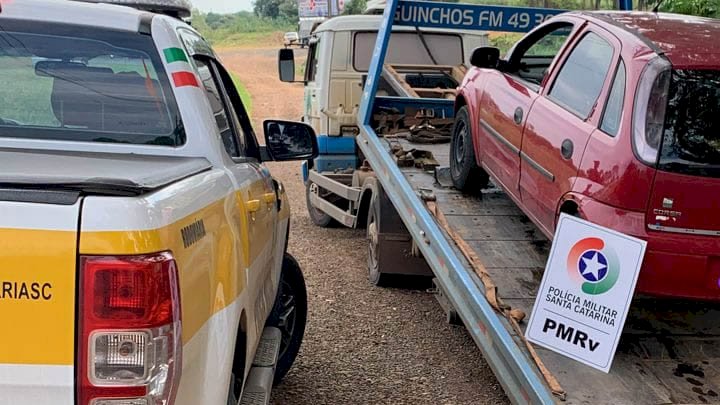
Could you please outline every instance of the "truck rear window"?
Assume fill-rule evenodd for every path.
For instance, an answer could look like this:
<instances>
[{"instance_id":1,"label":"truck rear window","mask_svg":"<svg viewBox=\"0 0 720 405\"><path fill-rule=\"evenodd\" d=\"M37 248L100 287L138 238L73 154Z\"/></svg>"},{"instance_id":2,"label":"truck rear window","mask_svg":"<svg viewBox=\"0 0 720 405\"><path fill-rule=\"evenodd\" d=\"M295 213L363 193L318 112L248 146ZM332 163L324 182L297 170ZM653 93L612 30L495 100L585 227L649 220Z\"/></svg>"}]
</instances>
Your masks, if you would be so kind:
<instances>
[{"instance_id":1,"label":"truck rear window","mask_svg":"<svg viewBox=\"0 0 720 405\"><path fill-rule=\"evenodd\" d=\"M700 70L673 70L670 83L661 151L659 161L659 168L663 170L702 176L720 177L720 71Z\"/></svg>"},{"instance_id":2,"label":"truck rear window","mask_svg":"<svg viewBox=\"0 0 720 405\"><path fill-rule=\"evenodd\" d=\"M392 32L390 40L385 63L392 64L431 65L446 65L455 66L463 63L464 59L462 41L461 36L452 34L423 33L422 38L415 32ZM364 72L368 71L372 57L377 35L377 32L358 32L354 38L353 67L357 72ZM430 54L423 43L423 38L430 52Z\"/></svg>"},{"instance_id":3,"label":"truck rear window","mask_svg":"<svg viewBox=\"0 0 720 405\"><path fill-rule=\"evenodd\" d=\"M0 137L175 146L183 145L185 137L173 95L159 55L150 35L60 24L21 24L15 21L3 21L0 31L0 101Z\"/></svg>"}]
</instances>

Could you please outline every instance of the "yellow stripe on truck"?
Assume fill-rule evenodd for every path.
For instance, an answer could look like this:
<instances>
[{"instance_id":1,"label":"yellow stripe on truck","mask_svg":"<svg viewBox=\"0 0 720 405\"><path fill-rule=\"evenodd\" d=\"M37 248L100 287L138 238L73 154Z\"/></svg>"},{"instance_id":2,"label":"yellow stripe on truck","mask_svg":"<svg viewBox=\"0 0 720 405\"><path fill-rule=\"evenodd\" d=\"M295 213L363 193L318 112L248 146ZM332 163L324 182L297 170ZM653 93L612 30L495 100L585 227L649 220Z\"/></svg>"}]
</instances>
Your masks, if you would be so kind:
<instances>
[{"instance_id":1,"label":"yellow stripe on truck","mask_svg":"<svg viewBox=\"0 0 720 405\"><path fill-rule=\"evenodd\" d=\"M161 251L171 251L178 263L181 297L183 332L183 343L188 342L212 316L232 303L244 289L246 281L243 269L251 267L263 250L260 244L250 245L246 242L250 239L244 204L243 191L238 191L207 206L173 223L158 229L135 231L110 231L82 232L80 239L80 255L127 255L151 253ZM242 218L230 217L238 212L231 204L238 204ZM251 235L261 241L267 239L269 235ZM270 233L273 229L264 229L258 231ZM233 249L233 245L241 246L241 250Z\"/></svg>"},{"instance_id":2,"label":"yellow stripe on truck","mask_svg":"<svg viewBox=\"0 0 720 405\"><path fill-rule=\"evenodd\" d=\"M28 230L22 229L0 229L0 304L0 318L3 326L0 332L0 364L74 365L75 329L75 297L76 251L67 247L76 247L78 233L71 231Z\"/></svg>"}]
</instances>

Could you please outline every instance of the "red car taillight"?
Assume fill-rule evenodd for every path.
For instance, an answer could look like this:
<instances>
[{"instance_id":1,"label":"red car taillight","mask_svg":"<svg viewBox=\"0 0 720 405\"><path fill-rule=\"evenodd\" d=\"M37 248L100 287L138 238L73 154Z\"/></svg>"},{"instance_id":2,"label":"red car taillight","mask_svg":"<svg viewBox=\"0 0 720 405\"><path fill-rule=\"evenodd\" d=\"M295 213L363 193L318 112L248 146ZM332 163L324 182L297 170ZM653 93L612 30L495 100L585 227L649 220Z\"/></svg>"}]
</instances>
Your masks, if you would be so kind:
<instances>
[{"instance_id":1,"label":"red car taillight","mask_svg":"<svg viewBox=\"0 0 720 405\"><path fill-rule=\"evenodd\" d=\"M657 162L664 130L665 113L668 100L668 91L671 74L671 64L663 57L657 56L646 65L637 88L633 113L633 133L632 142L635 154L643 163L655 167Z\"/></svg>"},{"instance_id":2,"label":"red car taillight","mask_svg":"<svg viewBox=\"0 0 720 405\"><path fill-rule=\"evenodd\" d=\"M175 260L169 252L148 255L134 256L80 256L80 287L77 380L77 397L79 405L163 405L172 404L177 390L181 371L181 326L178 278Z\"/></svg>"}]
</instances>

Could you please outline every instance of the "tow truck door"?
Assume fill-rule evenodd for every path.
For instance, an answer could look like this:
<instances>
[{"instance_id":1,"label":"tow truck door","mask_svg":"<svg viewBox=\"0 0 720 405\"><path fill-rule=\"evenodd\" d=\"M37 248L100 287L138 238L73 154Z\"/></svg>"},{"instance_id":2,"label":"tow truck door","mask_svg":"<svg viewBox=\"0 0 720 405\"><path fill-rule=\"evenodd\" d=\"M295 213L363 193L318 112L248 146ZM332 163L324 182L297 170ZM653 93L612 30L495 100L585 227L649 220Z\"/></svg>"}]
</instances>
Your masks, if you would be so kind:
<instances>
[{"instance_id":1,"label":"tow truck door","mask_svg":"<svg viewBox=\"0 0 720 405\"><path fill-rule=\"evenodd\" d=\"M2 325L0 336L0 404L42 404L69 405L74 403L75 297L76 266L80 201L75 193L34 192L27 190L1 190L0 195L0 318Z\"/></svg>"},{"instance_id":2,"label":"tow truck door","mask_svg":"<svg viewBox=\"0 0 720 405\"><path fill-rule=\"evenodd\" d=\"M304 79L305 83L304 92L304 115L303 120L314 128L318 134L324 134L322 124L322 120L321 111L324 106L322 105L323 97L323 91L322 84L328 82L322 79L322 75L319 76L319 70L322 66L319 58L323 42L322 43L319 37L311 39L309 46Z\"/></svg>"}]
</instances>

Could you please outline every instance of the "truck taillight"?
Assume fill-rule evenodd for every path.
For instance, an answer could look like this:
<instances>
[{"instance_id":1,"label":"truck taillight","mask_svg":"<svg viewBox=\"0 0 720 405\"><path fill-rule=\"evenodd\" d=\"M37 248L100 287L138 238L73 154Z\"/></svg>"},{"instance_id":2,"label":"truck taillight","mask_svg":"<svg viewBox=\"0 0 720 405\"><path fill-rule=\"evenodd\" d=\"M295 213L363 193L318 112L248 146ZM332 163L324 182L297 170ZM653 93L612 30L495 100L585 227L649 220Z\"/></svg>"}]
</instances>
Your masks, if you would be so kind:
<instances>
[{"instance_id":1,"label":"truck taillight","mask_svg":"<svg viewBox=\"0 0 720 405\"><path fill-rule=\"evenodd\" d=\"M179 290L176 263L171 254L165 252L150 255L130 256L81 256L80 261L80 284L77 383L77 397L79 405L163 405L172 404L177 390L181 371L181 328Z\"/></svg>"}]
</instances>

